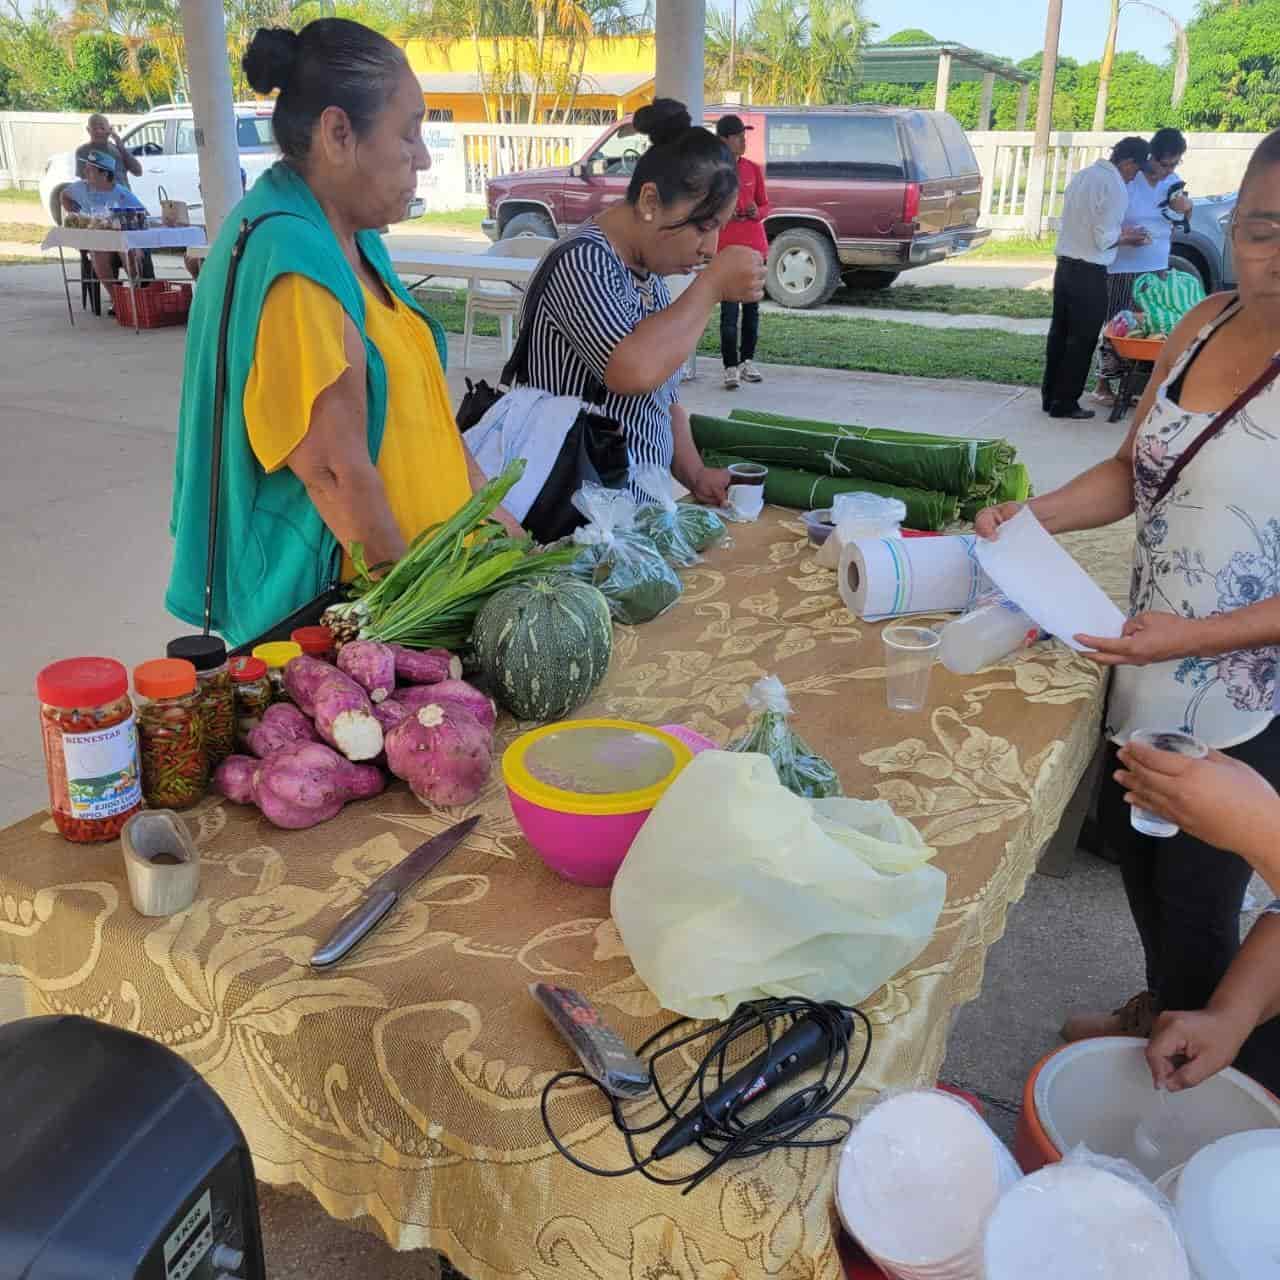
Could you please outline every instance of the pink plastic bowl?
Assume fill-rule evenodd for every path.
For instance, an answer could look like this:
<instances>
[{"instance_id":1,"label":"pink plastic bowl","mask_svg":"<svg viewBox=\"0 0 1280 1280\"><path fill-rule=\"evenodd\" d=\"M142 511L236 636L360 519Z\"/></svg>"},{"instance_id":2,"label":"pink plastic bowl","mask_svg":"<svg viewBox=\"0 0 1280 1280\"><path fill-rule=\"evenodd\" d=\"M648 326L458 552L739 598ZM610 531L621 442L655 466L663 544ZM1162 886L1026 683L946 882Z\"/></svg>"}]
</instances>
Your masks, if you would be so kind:
<instances>
[{"instance_id":1,"label":"pink plastic bowl","mask_svg":"<svg viewBox=\"0 0 1280 1280\"><path fill-rule=\"evenodd\" d=\"M613 815L576 815L549 810L523 798L507 788L512 810L525 836L541 859L552 869L572 882L589 886L606 887L611 885L631 845L652 809Z\"/></svg>"},{"instance_id":2,"label":"pink plastic bowl","mask_svg":"<svg viewBox=\"0 0 1280 1280\"><path fill-rule=\"evenodd\" d=\"M710 739L685 725L672 724L662 726L663 731L672 735L689 747L695 756L706 750L719 750L718 745Z\"/></svg>"}]
</instances>

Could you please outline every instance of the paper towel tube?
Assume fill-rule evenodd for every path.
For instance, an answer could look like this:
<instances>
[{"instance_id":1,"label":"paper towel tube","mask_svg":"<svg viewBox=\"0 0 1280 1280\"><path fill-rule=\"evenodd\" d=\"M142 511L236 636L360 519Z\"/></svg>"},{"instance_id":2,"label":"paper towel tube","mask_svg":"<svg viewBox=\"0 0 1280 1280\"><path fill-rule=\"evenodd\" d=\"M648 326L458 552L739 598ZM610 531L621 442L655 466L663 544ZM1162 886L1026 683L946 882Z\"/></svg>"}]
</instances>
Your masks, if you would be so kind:
<instances>
[{"instance_id":1,"label":"paper towel tube","mask_svg":"<svg viewBox=\"0 0 1280 1280\"><path fill-rule=\"evenodd\" d=\"M949 535L938 537L903 540L883 538L861 540L847 544L842 554L837 574L838 592L847 607L861 619L871 621L917 613L958 612L970 606L981 594L994 588L976 560L974 535Z\"/></svg>"}]
</instances>

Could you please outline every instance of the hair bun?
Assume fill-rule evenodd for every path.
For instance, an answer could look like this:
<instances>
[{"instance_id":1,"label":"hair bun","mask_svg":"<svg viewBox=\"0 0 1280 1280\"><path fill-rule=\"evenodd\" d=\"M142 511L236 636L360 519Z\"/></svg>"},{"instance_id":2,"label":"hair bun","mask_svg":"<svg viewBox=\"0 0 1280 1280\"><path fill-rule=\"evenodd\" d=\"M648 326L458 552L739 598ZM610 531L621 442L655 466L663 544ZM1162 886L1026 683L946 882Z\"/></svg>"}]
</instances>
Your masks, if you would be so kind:
<instances>
[{"instance_id":1,"label":"hair bun","mask_svg":"<svg viewBox=\"0 0 1280 1280\"><path fill-rule=\"evenodd\" d=\"M633 124L636 131L648 137L655 146L673 141L692 126L691 116L683 103L669 98L660 98L638 110L634 115Z\"/></svg>"},{"instance_id":2,"label":"hair bun","mask_svg":"<svg viewBox=\"0 0 1280 1280\"><path fill-rule=\"evenodd\" d=\"M279 28L259 28L255 33L242 60L242 66L251 87L258 93L266 94L275 89L285 89L291 79L298 60L302 37L292 30Z\"/></svg>"}]
</instances>

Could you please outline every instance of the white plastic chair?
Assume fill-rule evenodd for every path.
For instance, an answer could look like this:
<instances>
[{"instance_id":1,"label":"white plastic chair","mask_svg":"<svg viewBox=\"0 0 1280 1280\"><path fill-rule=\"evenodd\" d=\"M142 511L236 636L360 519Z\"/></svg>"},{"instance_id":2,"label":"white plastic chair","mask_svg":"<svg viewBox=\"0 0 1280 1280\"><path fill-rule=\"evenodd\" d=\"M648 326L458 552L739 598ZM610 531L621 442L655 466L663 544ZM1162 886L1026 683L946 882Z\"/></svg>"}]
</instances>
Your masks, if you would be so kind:
<instances>
[{"instance_id":1,"label":"white plastic chair","mask_svg":"<svg viewBox=\"0 0 1280 1280\"><path fill-rule=\"evenodd\" d=\"M498 319L501 338L503 363L509 358L513 349L513 329L523 301L523 292L507 282L474 279L469 282L465 309L463 367L470 367L474 319L477 314L495 315ZM520 236L507 240L499 241L485 251L487 255L540 259L555 242L551 238L532 236Z\"/></svg>"}]
</instances>

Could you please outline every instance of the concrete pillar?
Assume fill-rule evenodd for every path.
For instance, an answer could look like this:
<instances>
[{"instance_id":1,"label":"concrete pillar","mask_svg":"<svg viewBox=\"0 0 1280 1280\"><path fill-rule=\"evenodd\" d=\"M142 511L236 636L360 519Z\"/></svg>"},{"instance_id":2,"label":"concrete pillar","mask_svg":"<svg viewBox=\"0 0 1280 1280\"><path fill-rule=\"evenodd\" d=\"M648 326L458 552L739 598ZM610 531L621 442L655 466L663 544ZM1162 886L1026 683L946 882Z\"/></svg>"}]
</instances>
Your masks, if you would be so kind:
<instances>
[{"instance_id":1,"label":"concrete pillar","mask_svg":"<svg viewBox=\"0 0 1280 1280\"><path fill-rule=\"evenodd\" d=\"M978 123L978 130L983 131L991 130L992 125L992 106L995 77L994 71L989 71L983 76Z\"/></svg>"},{"instance_id":2,"label":"concrete pillar","mask_svg":"<svg viewBox=\"0 0 1280 1280\"><path fill-rule=\"evenodd\" d=\"M1018 131L1025 131L1029 112L1029 83L1023 82L1020 87L1015 129Z\"/></svg>"},{"instance_id":3,"label":"concrete pillar","mask_svg":"<svg viewBox=\"0 0 1280 1280\"><path fill-rule=\"evenodd\" d=\"M947 106L952 63L952 55L945 51L939 54L935 100L935 111L945 111Z\"/></svg>"},{"instance_id":4,"label":"concrete pillar","mask_svg":"<svg viewBox=\"0 0 1280 1280\"><path fill-rule=\"evenodd\" d=\"M706 0L657 0L655 19L656 71L655 80L655 96L674 98L685 103L694 122L702 122L704 105L704 61Z\"/></svg>"},{"instance_id":5,"label":"concrete pillar","mask_svg":"<svg viewBox=\"0 0 1280 1280\"><path fill-rule=\"evenodd\" d=\"M228 61L223 6L203 0L181 0L181 15L186 47L205 223L210 242L242 193L233 96Z\"/></svg>"},{"instance_id":6,"label":"concrete pillar","mask_svg":"<svg viewBox=\"0 0 1280 1280\"><path fill-rule=\"evenodd\" d=\"M1027 236L1037 240L1043 232L1045 185L1049 138L1051 129L1062 16L1063 0L1048 0L1044 50L1041 70L1036 127L1029 165L1024 212L1024 229Z\"/></svg>"}]
</instances>

